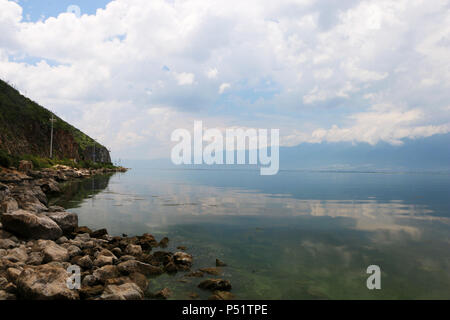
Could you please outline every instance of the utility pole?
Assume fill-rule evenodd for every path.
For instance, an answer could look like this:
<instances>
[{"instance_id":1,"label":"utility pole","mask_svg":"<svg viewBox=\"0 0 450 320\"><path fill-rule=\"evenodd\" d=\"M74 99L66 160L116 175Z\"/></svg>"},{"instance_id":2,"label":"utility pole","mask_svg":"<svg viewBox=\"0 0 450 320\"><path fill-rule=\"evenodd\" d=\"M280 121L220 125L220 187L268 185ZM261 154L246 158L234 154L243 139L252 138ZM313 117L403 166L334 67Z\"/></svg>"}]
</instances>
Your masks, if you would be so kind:
<instances>
[{"instance_id":1,"label":"utility pole","mask_svg":"<svg viewBox=\"0 0 450 320\"><path fill-rule=\"evenodd\" d=\"M93 161L95 164L96 160L95 162L96 158L96 153L95 155L96 151L96 148L95 150L96 145L96 141L94 139L93 154Z\"/></svg>"},{"instance_id":2,"label":"utility pole","mask_svg":"<svg viewBox=\"0 0 450 320\"><path fill-rule=\"evenodd\" d=\"M53 156L53 125L56 120L54 117L53 113L52 116L50 120L51 124L51 131L50 148L50 157L52 160Z\"/></svg>"}]
</instances>

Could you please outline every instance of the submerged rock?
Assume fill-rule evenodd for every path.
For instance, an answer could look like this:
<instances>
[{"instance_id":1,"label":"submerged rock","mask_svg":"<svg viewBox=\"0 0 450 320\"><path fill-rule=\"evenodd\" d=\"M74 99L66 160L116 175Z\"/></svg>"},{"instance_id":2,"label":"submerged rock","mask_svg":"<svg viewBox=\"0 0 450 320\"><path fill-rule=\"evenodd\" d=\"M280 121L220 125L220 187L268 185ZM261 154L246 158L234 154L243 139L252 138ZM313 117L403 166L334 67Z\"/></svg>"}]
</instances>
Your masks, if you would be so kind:
<instances>
[{"instance_id":1,"label":"submerged rock","mask_svg":"<svg viewBox=\"0 0 450 320\"><path fill-rule=\"evenodd\" d=\"M235 297L232 293L225 291L214 291L212 296L209 297L208 300L231 300L235 299Z\"/></svg>"},{"instance_id":2,"label":"submerged rock","mask_svg":"<svg viewBox=\"0 0 450 320\"><path fill-rule=\"evenodd\" d=\"M200 288L205 290L218 291L228 291L232 288L231 284L228 280L218 279L208 279L203 281L197 286Z\"/></svg>"},{"instance_id":3,"label":"submerged rock","mask_svg":"<svg viewBox=\"0 0 450 320\"><path fill-rule=\"evenodd\" d=\"M216 266L219 267L223 267L227 266L227 264L218 259L216 259Z\"/></svg>"},{"instance_id":4,"label":"submerged rock","mask_svg":"<svg viewBox=\"0 0 450 320\"><path fill-rule=\"evenodd\" d=\"M40 215L23 210L16 210L18 211L4 213L1 217L1 221L4 229L22 236L26 238L55 240L62 236L62 230L53 220L43 215Z\"/></svg>"},{"instance_id":5,"label":"submerged rock","mask_svg":"<svg viewBox=\"0 0 450 320\"><path fill-rule=\"evenodd\" d=\"M166 288L163 289L151 295L152 298L157 299L164 299L164 300L169 298L171 294L172 293L170 289Z\"/></svg>"}]
</instances>

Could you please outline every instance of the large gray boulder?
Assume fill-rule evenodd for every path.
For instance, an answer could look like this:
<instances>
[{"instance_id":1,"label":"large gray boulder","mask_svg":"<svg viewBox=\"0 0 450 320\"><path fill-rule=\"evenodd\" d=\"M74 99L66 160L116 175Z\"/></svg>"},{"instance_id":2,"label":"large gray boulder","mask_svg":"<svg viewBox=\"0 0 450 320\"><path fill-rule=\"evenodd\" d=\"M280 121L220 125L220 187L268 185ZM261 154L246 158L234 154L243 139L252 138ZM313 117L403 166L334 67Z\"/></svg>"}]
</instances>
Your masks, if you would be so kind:
<instances>
[{"instance_id":1,"label":"large gray boulder","mask_svg":"<svg viewBox=\"0 0 450 320\"><path fill-rule=\"evenodd\" d=\"M1 222L5 230L12 232L26 238L55 240L62 236L63 232L56 222L44 215L37 214L23 210L18 210L11 212L3 213L1 217Z\"/></svg>"},{"instance_id":2,"label":"large gray boulder","mask_svg":"<svg viewBox=\"0 0 450 320\"><path fill-rule=\"evenodd\" d=\"M64 234L67 234L73 232L78 226L78 215L74 213L66 212L47 212L49 213L45 213L45 215L54 221L60 227Z\"/></svg>"},{"instance_id":3,"label":"large gray boulder","mask_svg":"<svg viewBox=\"0 0 450 320\"><path fill-rule=\"evenodd\" d=\"M37 300L54 300L58 299L71 300L79 299L78 291L69 289L67 285L67 281L70 275L63 267L50 264L46 264L35 267L27 266L21 273L17 279L17 290L18 294L21 298Z\"/></svg>"}]
</instances>

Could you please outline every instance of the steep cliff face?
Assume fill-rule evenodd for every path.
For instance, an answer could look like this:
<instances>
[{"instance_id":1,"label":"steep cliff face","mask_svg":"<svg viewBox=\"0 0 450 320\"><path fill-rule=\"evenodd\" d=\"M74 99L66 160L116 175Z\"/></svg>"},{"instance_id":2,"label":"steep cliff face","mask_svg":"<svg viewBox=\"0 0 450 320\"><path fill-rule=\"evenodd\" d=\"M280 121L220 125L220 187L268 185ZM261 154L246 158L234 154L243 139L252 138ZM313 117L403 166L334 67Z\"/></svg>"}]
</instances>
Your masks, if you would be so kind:
<instances>
[{"instance_id":1,"label":"steep cliff face","mask_svg":"<svg viewBox=\"0 0 450 320\"><path fill-rule=\"evenodd\" d=\"M51 124L50 120L52 113L24 96L5 82L0 79L0 150L3 150L13 155L33 155L43 157L49 157L50 149L50 142ZM111 159L108 150L103 146L97 143L91 138L58 117L54 116L56 120L54 123L53 148L54 157L64 159L89 160L104 163L110 163Z\"/></svg>"}]
</instances>

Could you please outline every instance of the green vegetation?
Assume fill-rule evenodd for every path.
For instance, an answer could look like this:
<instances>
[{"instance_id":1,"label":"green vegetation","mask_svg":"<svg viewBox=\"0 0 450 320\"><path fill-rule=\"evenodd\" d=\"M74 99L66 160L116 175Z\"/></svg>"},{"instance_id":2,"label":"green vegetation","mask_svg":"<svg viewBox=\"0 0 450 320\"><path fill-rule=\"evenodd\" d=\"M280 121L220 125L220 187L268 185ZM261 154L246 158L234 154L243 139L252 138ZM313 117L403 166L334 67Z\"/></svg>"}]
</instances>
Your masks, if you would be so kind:
<instances>
[{"instance_id":1,"label":"green vegetation","mask_svg":"<svg viewBox=\"0 0 450 320\"><path fill-rule=\"evenodd\" d=\"M18 167L21 160L28 160L32 162L35 169L41 169L48 168L52 167L56 165L64 165L75 168L80 168L99 169L104 168L109 169L113 169L117 168L113 164L109 163L105 163L93 162L88 160L84 161L84 160L76 162L71 159L60 159L56 158L54 159L38 157L39 156L27 155L17 156L8 154L6 151L0 149L0 166L8 168L11 167Z\"/></svg>"},{"instance_id":2,"label":"green vegetation","mask_svg":"<svg viewBox=\"0 0 450 320\"><path fill-rule=\"evenodd\" d=\"M15 89L0 79L0 122L7 123L13 123L16 125L20 125L20 119L30 119L40 124L41 128L50 127L50 119L53 113L26 97L22 95ZM79 130L55 115L53 114L56 120L54 124L54 129L56 130L60 129L71 133L82 150L89 146L93 146L95 142L94 140ZM5 126L1 126L0 131L7 134Z\"/></svg>"},{"instance_id":3,"label":"green vegetation","mask_svg":"<svg viewBox=\"0 0 450 320\"><path fill-rule=\"evenodd\" d=\"M78 160L78 166L89 167L103 167L111 165L85 162L91 159L93 154L90 149L95 145L98 154L102 154L101 161L110 162L109 153L107 149L79 130L55 115L50 111L24 96L5 81L0 80L0 149L5 150L0 155L0 161L6 166L16 166L19 159L26 159L32 161L38 167L48 167L56 163L73 165L74 161L65 158ZM48 159L50 141L51 121L52 115L56 120L54 124L54 156L59 158L58 160Z\"/></svg>"}]
</instances>

